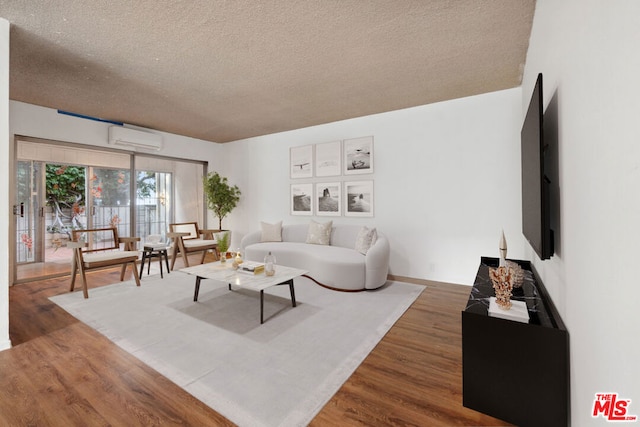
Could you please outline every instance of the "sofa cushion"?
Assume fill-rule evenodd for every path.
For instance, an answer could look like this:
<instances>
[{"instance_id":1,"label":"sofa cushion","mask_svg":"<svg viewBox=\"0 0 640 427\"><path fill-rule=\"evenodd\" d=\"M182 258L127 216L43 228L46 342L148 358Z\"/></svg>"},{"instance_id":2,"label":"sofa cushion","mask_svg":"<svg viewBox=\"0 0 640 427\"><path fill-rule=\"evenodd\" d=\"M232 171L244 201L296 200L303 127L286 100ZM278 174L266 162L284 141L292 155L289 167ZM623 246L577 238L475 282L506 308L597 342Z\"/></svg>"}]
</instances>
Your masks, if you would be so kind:
<instances>
[{"instance_id":1,"label":"sofa cushion","mask_svg":"<svg viewBox=\"0 0 640 427\"><path fill-rule=\"evenodd\" d=\"M377 237L377 233L376 228L370 228L363 226L360 230L356 239L355 246L355 250L364 255L368 252L369 248L374 244Z\"/></svg>"},{"instance_id":2,"label":"sofa cushion","mask_svg":"<svg viewBox=\"0 0 640 427\"><path fill-rule=\"evenodd\" d=\"M261 242L282 242L282 221L279 222L272 224L261 222Z\"/></svg>"},{"instance_id":3,"label":"sofa cushion","mask_svg":"<svg viewBox=\"0 0 640 427\"><path fill-rule=\"evenodd\" d=\"M306 243L312 244L323 245L329 245L331 236L332 226L332 220L324 223L320 223L312 220L309 225L307 236Z\"/></svg>"}]
</instances>

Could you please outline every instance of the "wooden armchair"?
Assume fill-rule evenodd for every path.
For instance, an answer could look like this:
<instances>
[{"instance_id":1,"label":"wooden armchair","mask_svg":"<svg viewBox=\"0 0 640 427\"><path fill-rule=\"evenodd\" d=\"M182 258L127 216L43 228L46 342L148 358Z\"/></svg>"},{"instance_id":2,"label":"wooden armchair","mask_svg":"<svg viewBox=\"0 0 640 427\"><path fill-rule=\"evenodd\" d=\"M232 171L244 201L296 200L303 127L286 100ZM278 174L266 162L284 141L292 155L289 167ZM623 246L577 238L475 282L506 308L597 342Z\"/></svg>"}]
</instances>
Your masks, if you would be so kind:
<instances>
[{"instance_id":1,"label":"wooden armchair","mask_svg":"<svg viewBox=\"0 0 640 427\"><path fill-rule=\"evenodd\" d=\"M127 264L131 264L137 287L141 285L137 271L136 264L138 257L138 252L135 247L135 242L139 241L139 237L119 237L116 228L100 228L98 229L72 230L72 240L68 245L73 251L70 292L74 290L77 270L80 270L83 286L84 298L88 298L88 291L86 275L87 270L112 266L122 265L120 279L124 281L124 275ZM124 243L124 251L120 247L120 243Z\"/></svg>"},{"instance_id":2,"label":"wooden armchair","mask_svg":"<svg viewBox=\"0 0 640 427\"><path fill-rule=\"evenodd\" d=\"M189 267L188 254L193 253L202 252L200 264L204 263L205 256L208 250L212 250L217 260L217 242L212 235L219 230L207 230L199 229L197 222L186 222L184 223L177 223L169 224L169 233L166 235L173 240L173 252L171 264L171 270L174 269L176 258L180 255L182 255L185 267Z\"/></svg>"}]
</instances>

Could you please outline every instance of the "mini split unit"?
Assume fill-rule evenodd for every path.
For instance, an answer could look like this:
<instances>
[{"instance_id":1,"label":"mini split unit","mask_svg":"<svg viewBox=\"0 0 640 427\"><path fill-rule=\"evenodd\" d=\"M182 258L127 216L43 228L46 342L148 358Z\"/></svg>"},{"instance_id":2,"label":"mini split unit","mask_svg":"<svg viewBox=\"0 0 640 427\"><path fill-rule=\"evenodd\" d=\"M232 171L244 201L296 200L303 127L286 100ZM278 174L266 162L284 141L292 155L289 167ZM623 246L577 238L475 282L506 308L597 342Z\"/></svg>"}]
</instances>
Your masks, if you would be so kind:
<instances>
[{"instance_id":1,"label":"mini split unit","mask_svg":"<svg viewBox=\"0 0 640 427\"><path fill-rule=\"evenodd\" d=\"M157 134L152 133L119 126L111 126L109 129L109 144L128 148L153 151L159 151L162 147L162 136Z\"/></svg>"}]
</instances>

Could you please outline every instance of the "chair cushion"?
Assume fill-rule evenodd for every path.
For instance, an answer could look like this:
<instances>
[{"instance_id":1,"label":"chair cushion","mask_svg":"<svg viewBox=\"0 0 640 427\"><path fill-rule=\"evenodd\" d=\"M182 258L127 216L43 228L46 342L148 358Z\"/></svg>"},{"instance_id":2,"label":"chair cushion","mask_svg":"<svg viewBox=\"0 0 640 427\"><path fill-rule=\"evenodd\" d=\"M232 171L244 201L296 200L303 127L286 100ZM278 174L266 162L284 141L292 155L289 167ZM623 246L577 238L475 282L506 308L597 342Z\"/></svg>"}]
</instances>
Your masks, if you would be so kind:
<instances>
[{"instance_id":1,"label":"chair cushion","mask_svg":"<svg viewBox=\"0 0 640 427\"><path fill-rule=\"evenodd\" d=\"M83 254L82 258L86 264L92 263L108 261L115 261L132 257L138 257L138 251L114 251L112 252L100 252Z\"/></svg>"},{"instance_id":2,"label":"chair cushion","mask_svg":"<svg viewBox=\"0 0 640 427\"><path fill-rule=\"evenodd\" d=\"M189 239L188 239L183 241L183 242L185 249L194 249L202 247L202 248L209 247L215 247L216 245L216 241L214 240Z\"/></svg>"}]
</instances>

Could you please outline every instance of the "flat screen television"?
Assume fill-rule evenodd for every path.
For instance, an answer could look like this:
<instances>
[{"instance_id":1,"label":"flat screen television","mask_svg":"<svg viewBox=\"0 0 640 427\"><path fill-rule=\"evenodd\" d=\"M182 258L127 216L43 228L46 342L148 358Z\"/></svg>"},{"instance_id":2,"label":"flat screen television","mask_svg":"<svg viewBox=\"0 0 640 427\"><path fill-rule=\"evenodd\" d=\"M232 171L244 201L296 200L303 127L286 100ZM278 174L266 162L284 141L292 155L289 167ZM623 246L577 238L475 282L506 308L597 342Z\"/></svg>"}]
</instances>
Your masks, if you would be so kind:
<instances>
[{"instance_id":1,"label":"flat screen television","mask_svg":"<svg viewBox=\"0 0 640 427\"><path fill-rule=\"evenodd\" d=\"M522 226L523 234L541 260L550 259L554 252L553 232L550 226L550 183L548 178L545 174L545 142L543 128L543 77L541 73L538 75L521 131L521 158L522 180Z\"/></svg>"}]
</instances>

